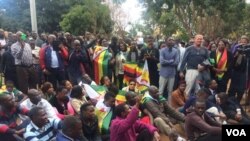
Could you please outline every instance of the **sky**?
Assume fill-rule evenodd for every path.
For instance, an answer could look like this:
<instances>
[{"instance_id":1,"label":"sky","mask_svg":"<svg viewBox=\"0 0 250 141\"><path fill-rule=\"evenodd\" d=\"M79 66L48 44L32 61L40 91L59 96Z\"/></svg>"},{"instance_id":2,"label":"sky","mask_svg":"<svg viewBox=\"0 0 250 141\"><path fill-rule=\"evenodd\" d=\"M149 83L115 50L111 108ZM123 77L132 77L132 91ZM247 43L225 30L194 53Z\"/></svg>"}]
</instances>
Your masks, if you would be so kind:
<instances>
[{"instance_id":1,"label":"sky","mask_svg":"<svg viewBox=\"0 0 250 141\"><path fill-rule=\"evenodd\" d=\"M139 4L138 0L125 0L127 1L122 4L122 8L125 10L128 15L128 16L131 21L131 23L134 23L138 21L141 17L141 16L143 9Z\"/></svg>"}]
</instances>

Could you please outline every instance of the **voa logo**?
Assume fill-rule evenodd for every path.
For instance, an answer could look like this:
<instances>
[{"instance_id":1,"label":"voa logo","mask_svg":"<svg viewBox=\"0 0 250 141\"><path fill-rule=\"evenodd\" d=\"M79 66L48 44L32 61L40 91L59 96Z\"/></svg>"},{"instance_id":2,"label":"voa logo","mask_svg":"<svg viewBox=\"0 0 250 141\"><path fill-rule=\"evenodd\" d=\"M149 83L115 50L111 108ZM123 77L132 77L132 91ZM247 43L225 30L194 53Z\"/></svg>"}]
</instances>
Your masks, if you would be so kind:
<instances>
[{"instance_id":1,"label":"voa logo","mask_svg":"<svg viewBox=\"0 0 250 141\"><path fill-rule=\"evenodd\" d=\"M226 129L227 135L230 136L246 136L246 133L244 129Z\"/></svg>"}]
</instances>

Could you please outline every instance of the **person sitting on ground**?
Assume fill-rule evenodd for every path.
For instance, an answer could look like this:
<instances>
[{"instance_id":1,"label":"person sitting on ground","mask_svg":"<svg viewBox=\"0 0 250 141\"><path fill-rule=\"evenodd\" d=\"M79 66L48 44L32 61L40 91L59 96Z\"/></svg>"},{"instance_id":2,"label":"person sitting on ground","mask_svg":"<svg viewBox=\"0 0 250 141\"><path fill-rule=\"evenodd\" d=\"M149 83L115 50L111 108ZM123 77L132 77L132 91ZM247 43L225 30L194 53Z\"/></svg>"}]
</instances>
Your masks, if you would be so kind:
<instances>
[{"instance_id":1,"label":"person sitting on ground","mask_svg":"<svg viewBox=\"0 0 250 141\"><path fill-rule=\"evenodd\" d=\"M54 139L56 135L56 131L60 129L61 129L61 122L59 119L55 118L48 118L48 117L45 110L41 107L35 106L30 110L29 115L31 122L26 128L24 135L25 140L36 141L45 141Z\"/></svg>"},{"instance_id":2,"label":"person sitting on ground","mask_svg":"<svg viewBox=\"0 0 250 141\"><path fill-rule=\"evenodd\" d=\"M29 111L28 110L27 108L20 106L16 105L16 104L12 96L7 94L1 94L0 97L0 139L4 141L17 141L18 136L22 136L25 130L25 127L29 124L29 120L21 120L18 115L20 114L23 115L27 115Z\"/></svg>"},{"instance_id":3,"label":"person sitting on ground","mask_svg":"<svg viewBox=\"0 0 250 141\"><path fill-rule=\"evenodd\" d=\"M227 124L227 118L223 111L222 110L221 106L219 105L221 105L221 101L219 97L218 98L218 94L217 93L214 97L215 101L214 105L210 108L205 111L214 119L214 120L220 124ZM230 118L229 121L230 122L231 122ZM221 92L220 94L222 94Z\"/></svg>"},{"instance_id":4,"label":"person sitting on ground","mask_svg":"<svg viewBox=\"0 0 250 141\"><path fill-rule=\"evenodd\" d=\"M69 80L66 80L62 81L62 86L64 86L67 90L68 91L67 95L69 98L70 99L71 98L70 95L73 87L71 82Z\"/></svg>"},{"instance_id":5,"label":"person sitting on ground","mask_svg":"<svg viewBox=\"0 0 250 141\"><path fill-rule=\"evenodd\" d=\"M92 80L90 76L86 73L82 75L82 79L80 83L78 84L81 85L83 84L81 83L92 85L98 85L95 83L96 82Z\"/></svg>"},{"instance_id":6,"label":"person sitting on ground","mask_svg":"<svg viewBox=\"0 0 250 141\"><path fill-rule=\"evenodd\" d=\"M53 118L57 117L55 111L50 103L46 100L42 98L42 92L39 91L35 89L30 89L28 92L27 97L28 95L28 99L27 99L21 103L21 106L23 106L29 109L29 110L33 108L31 107L38 106L42 107L45 111L47 115L49 118Z\"/></svg>"},{"instance_id":7,"label":"person sitting on ground","mask_svg":"<svg viewBox=\"0 0 250 141\"><path fill-rule=\"evenodd\" d=\"M183 112L183 107L187 99L186 96L185 90L186 86L186 82L184 81L180 81L179 84L178 88L173 92L172 91L171 103L170 103L173 108L181 112Z\"/></svg>"},{"instance_id":8,"label":"person sitting on ground","mask_svg":"<svg viewBox=\"0 0 250 141\"><path fill-rule=\"evenodd\" d=\"M205 88L209 89L208 90L208 96L209 94L208 100L209 100L214 103L216 103L215 94L216 96L217 92L218 85L216 81L217 80L212 79L207 81L206 82Z\"/></svg>"},{"instance_id":9,"label":"person sitting on ground","mask_svg":"<svg viewBox=\"0 0 250 141\"><path fill-rule=\"evenodd\" d=\"M16 88L14 85L14 82L10 80L7 80L6 83L5 87L6 88L2 87L3 92L2 90L1 94L8 94L12 96L16 101L17 103L18 101L18 104L22 103L26 98L27 100L27 96L17 89Z\"/></svg>"},{"instance_id":10,"label":"person sitting on ground","mask_svg":"<svg viewBox=\"0 0 250 141\"><path fill-rule=\"evenodd\" d=\"M82 126L81 122L78 117L72 116L66 116L64 120L62 122L62 131L59 132L56 137L56 141L89 141L83 136L82 131Z\"/></svg>"},{"instance_id":11,"label":"person sitting on ground","mask_svg":"<svg viewBox=\"0 0 250 141\"><path fill-rule=\"evenodd\" d=\"M156 141L159 141L160 137L158 133L156 128L151 125L146 124L139 121L138 118L140 101L141 99L139 98L138 97L135 105L131 110L128 105L124 103L117 106L116 107L115 111L116 115L116 118L112 121L110 129L110 135L111 141L136 141L136 137L143 129L147 129L151 132L149 133L155 136L154 137Z\"/></svg>"},{"instance_id":12,"label":"person sitting on ground","mask_svg":"<svg viewBox=\"0 0 250 141\"><path fill-rule=\"evenodd\" d=\"M102 78L101 76L100 83L101 85L106 87L107 89L112 83L109 77L107 76L103 76Z\"/></svg>"},{"instance_id":13,"label":"person sitting on ground","mask_svg":"<svg viewBox=\"0 0 250 141\"><path fill-rule=\"evenodd\" d=\"M62 86L58 86L56 91L56 95L52 97L49 101L51 105L55 108L56 108L56 109L58 113L57 115L60 116L61 119L65 118L64 117L64 115L68 115L68 109L67 105L69 101L69 98L67 96L67 92L68 92L66 88Z\"/></svg>"},{"instance_id":14,"label":"person sitting on ground","mask_svg":"<svg viewBox=\"0 0 250 141\"><path fill-rule=\"evenodd\" d=\"M100 130L98 124L98 119L96 115L95 114L95 108L92 104L88 103L86 103L82 105L81 108L80 118L82 122L82 128L84 136L89 140L87 141L101 141Z\"/></svg>"},{"instance_id":15,"label":"person sitting on ground","mask_svg":"<svg viewBox=\"0 0 250 141\"><path fill-rule=\"evenodd\" d=\"M44 98L47 100L51 100L49 99L55 95L55 93L54 88L52 83L50 82L44 82L46 83L42 84L41 89L44 95Z\"/></svg>"},{"instance_id":16,"label":"person sitting on ground","mask_svg":"<svg viewBox=\"0 0 250 141\"><path fill-rule=\"evenodd\" d=\"M143 112L139 115L141 116L139 117L141 121L148 124L152 124L153 126L153 117L149 111L145 108L143 104L140 104L140 110ZM130 91L125 94L126 102L127 105L132 108L136 103L136 97L139 95L131 91Z\"/></svg>"},{"instance_id":17,"label":"person sitting on ground","mask_svg":"<svg viewBox=\"0 0 250 141\"><path fill-rule=\"evenodd\" d=\"M146 108L152 115L154 119L154 122L156 126L160 131L162 133L166 135L170 135L168 134L174 129L173 124L175 122L177 122L181 124L185 121L184 116L180 113L176 111L171 107L169 105L167 102L167 100L160 96L158 88L155 86L150 86L148 92L149 93L146 93L143 99L143 103Z\"/></svg>"},{"instance_id":18,"label":"person sitting on ground","mask_svg":"<svg viewBox=\"0 0 250 141\"><path fill-rule=\"evenodd\" d=\"M204 88L200 88L202 89L198 90L197 94L193 96L190 96L188 100L186 101L184 106L183 109L184 114L187 115L187 114L192 112L194 110L194 106L195 102L197 99L201 99L206 100L206 108L208 109L210 108L215 104L208 99L209 95L209 93L210 93L208 89Z\"/></svg>"},{"instance_id":19,"label":"person sitting on ground","mask_svg":"<svg viewBox=\"0 0 250 141\"><path fill-rule=\"evenodd\" d=\"M238 122L239 123L235 123L237 124L250 125L250 116L248 116L246 112L244 110L240 104L237 100L236 98L232 97L227 97L229 96L225 93L220 93L219 95L218 93L218 98L220 98L220 102L221 102L220 106L221 106L223 112L224 112L228 119L232 119Z\"/></svg>"},{"instance_id":20,"label":"person sitting on ground","mask_svg":"<svg viewBox=\"0 0 250 141\"><path fill-rule=\"evenodd\" d=\"M186 116L185 125L187 136L189 140L194 141L221 141L221 137L222 129L221 127L213 126L210 125L204 118L205 115L206 117L205 111L206 107L206 103L205 100L199 99L197 99L194 106L194 111L192 112Z\"/></svg>"},{"instance_id":21,"label":"person sitting on ground","mask_svg":"<svg viewBox=\"0 0 250 141\"><path fill-rule=\"evenodd\" d=\"M100 128L101 132L102 140L104 141L109 140L109 129L111 121L114 117L115 99L116 95L113 93L108 91L104 96L104 99L100 99L97 103L95 107L95 114L97 115L98 119L98 124Z\"/></svg>"},{"instance_id":22,"label":"person sitting on ground","mask_svg":"<svg viewBox=\"0 0 250 141\"><path fill-rule=\"evenodd\" d=\"M81 86L75 85L77 86L74 86L71 92L71 93L70 97L71 95L70 103L74 109L74 110L78 116L80 113L80 108L82 104L83 106L83 104L88 102L85 96L86 96L86 92Z\"/></svg>"},{"instance_id":23,"label":"person sitting on ground","mask_svg":"<svg viewBox=\"0 0 250 141\"><path fill-rule=\"evenodd\" d=\"M122 90L127 92L130 91L137 93L139 93L139 91L136 87L136 81L134 79L130 79L132 80L129 80L129 86L124 87Z\"/></svg>"}]
</instances>

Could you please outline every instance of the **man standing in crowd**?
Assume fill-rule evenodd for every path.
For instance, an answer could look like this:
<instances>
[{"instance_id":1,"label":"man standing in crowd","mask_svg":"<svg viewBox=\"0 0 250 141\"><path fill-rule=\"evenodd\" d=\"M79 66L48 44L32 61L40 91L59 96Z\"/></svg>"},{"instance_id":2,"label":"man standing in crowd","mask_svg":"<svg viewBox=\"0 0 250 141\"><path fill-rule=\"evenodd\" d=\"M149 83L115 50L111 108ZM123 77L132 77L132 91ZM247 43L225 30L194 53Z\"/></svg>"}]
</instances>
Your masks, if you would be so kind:
<instances>
[{"instance_id":1,"label":"man standing in crowd","mask_svg":"<svg viewBox=\"0 0 250 141\"><path fill-rule=\"evenodd\" d=\"M141 51L140 60L140 62L144 62L147 61L148 63L149 74L150 82L151 85L159 86L159 76L157 72L158 69L157 64L159 61L159 53L158 49L154 48L153 44L154 40L153 37L148 37L147 42L147 48L143 48Z\"/></svg>"},{"instance_id":2,"label":"man standing in crowd","mask_svg":"<svg viewBox=\"0 0 250 141\"><path fill-rule=\"evenodd\" d=\"M194 88L196 92L198 87L195 81L199 73L200 72L201 72L205 69L204 66L201 65L203 61L207 60L209 56L209 54L208 50L204 47L202 47L202 44L203 36L199 34L197 34L194 39L194 44L187 48L180 68L180 72L179 74L181 78L184 78L184 73L185 67L186 65L186 71L185 80L187 84L186 90L185 90L187 95L189 96L193 88Z\"/></svg>"},{"instance_id":3,"label":"man standing in crowd","mask_svg":"<svg viewBox=\"0 0 250 141\"><path fill-rule=\"evenodd\" d=\"M14 56L15 60L16 72L17 76L18 88L20 90L24 93L27 93L29 88L36 88L37 82L37 75L33 66L33 62L32 61L33 59L32 54L32 50L29 44L24 42L26 39L26 35L19 31L16 33L17 37L17 42L12 45L11 48L12 55Z\"/></svg>"},{"instance_id":4,"label":"man standing in crowd","mask_svg":"<svg viewBox=\"0 0 250 141\"><path fill-rule=\"evenodd\" d=\"M176 68L179 62L179 55L178 51L174 46L175 43L173 38L171 37L170 36L167 40L167 48L162 48L160 51L160 69L159 76L160 74L159 83L159 91L160 95L164 95L165 97L164 92L165 86L167 85L168 94L167 96L169 103L171 99L171 92L172 94L175 78L176 72Z\"/></svg>"},{"instance_id":5,"label":"man standing in crowd","mask_svg":"<svg viewBox=\"0 0 250 141\"><path fill-rule=\"evenodd\" d=\"M64 46L58 41L56 40L56 36L54 35L49 35L48 40L48 44L41 49L40 52L40 62L41 68L43 72L48 78L47 78L49 82L51 82L56 89L57 86L57 82L59 82L59 83L65 79L65 71L64 60L68 59L68 52Z\"/></svg>"}]
</instances>

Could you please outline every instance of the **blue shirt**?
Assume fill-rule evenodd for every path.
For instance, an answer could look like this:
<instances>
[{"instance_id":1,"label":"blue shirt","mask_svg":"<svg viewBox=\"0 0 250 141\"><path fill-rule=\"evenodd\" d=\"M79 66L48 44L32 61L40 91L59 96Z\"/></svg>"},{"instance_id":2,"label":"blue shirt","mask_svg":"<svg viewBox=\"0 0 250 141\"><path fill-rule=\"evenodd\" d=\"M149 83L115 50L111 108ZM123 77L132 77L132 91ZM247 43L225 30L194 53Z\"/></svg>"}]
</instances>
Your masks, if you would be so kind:
<instances>
[{"instance_id":1,"label":"blue shirt","mask_svg":"<svg viewBox=\"0 0 250 141\"><path fill-rule=\"evenodd\" d=\"M171 51L169 47L165 47L167 48L162 48L160 51L160 70L159 75L165 78L174 78L176 74L177 65L178 65L180 59L179 58L179 53L177 49L173 47Z\"/></svg>"},{"instance_id":2,"label":"blue shirt","mask_svg":"<svg viewBox=\"0 0 250 141\"><path fill-rule=\"evenodd\" d=\"M59 119L49 119L49 123L48 123L44 126L41 128L37 127L32 121L26 128L26 132L24 133L24 137L26 141L45 141L50 140L54 138L55 138L55 134L54 129L60 129L61 127L61 123Z\"/></svg>"}]
</instances>

